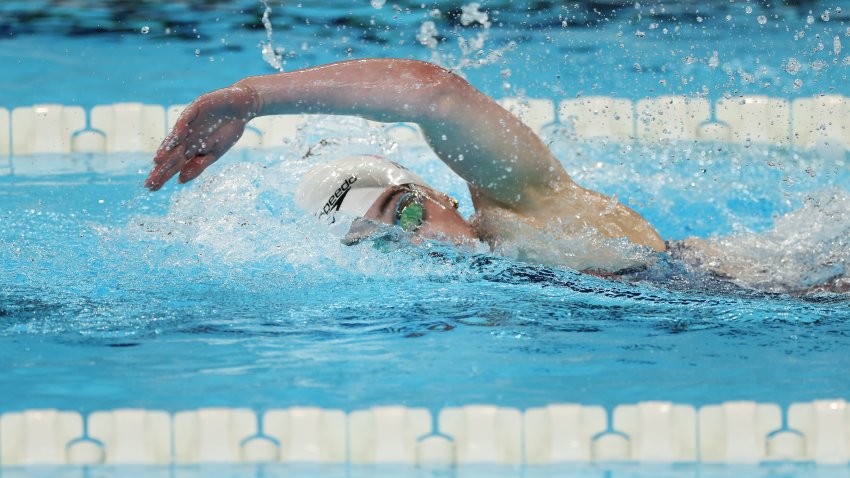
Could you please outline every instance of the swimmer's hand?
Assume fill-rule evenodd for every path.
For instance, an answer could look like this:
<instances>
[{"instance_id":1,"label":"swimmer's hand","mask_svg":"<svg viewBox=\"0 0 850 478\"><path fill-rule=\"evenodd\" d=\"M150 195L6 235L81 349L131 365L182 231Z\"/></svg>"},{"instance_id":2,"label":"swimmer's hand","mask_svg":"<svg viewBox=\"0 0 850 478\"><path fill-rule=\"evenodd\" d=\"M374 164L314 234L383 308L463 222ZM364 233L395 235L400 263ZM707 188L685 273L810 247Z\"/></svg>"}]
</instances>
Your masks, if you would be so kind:
<instances>
[{"instance_id":1,"label":"swimmer's hand","mask_svg":"<svg viewBox=\"0 0 850 478\"><path fill-rule=\"evenodd\" d=\"M155 164L144 185L152 191L158 190L171 178L179 172L178 182L183 183L193 180L232 147L243 134L246 123L256 116L259 106L258 96L253 89L236 85L201 95L184 110L170 134L165 138L154 159Z\"/></svg>"}]
</instances>

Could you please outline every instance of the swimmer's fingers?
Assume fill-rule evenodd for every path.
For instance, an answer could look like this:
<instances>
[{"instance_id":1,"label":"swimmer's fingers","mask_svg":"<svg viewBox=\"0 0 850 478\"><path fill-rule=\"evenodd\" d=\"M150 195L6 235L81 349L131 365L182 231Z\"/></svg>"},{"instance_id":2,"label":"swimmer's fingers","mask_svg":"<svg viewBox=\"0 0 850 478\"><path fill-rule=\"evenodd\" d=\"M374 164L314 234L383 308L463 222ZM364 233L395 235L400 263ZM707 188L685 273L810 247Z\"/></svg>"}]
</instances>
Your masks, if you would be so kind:
<instances>
[{"instance_id":1,"label":"swimmer's fingers","mask_svg":"<svg viewBox=\"0 0 850 478\"><path fill-rule=\"evenodd\" d=\"M198 116L200 110L200 106L198 100L189 105L181 114L174 126L171 132L163 141L158 149L154 159L155 164L160 164L164 162L173 155L177 154L178 147L182 145L184 151L180 152L185 154L185 144L190 132L190 125Z\"/></svg>"},{"instance_id":2,"label":"swimmer's fingers","mask_svg":"<svg viewBox=\"0 0 850 478\"><path fill-rule=\"evenodd\" d=\"M181 183L185 183L194 179L202 173L205 169L216 161L228 151L240 138L244 130L244 123L238 121L229 123L217 130L210 140L215 140L214 144L210 150L196 156L189 160L181 170L178 180Z\"/></svg>"},{"instance_id":3,"label":"swimmer's fingers","mask_svg":"<svg viewBox=\"0 0 850 478\"><path fill-rule=\"evenodd\" d=\"M172 177L183 168L187 161L186 156L187 143L191 142L190 135L190 124L197 118L199 109L195 102L184 110L171 132L163 141L154 158L154 166L145 182L144 186L152 191L157 191Z\"/></svg>"},{"instance_id":4,"label":"swimmer's fingers","mask_svg":"<svg viewBox=\"0 0 850 478\"><path fill-rule=\"evenodd\" d=\"M152 191L157 191L172 177L183 168L187 161L182 156L182 150L180 155L172 155L167 161L163 161L155 166L146 180L144 186Z\"/></svg>"},{"instance_id":5,"label":"swimmer's fingers","mask_svg":"<svg viewBox=\"0 0 850 478\"><path fill-rule=\"evenodd\" d=\"M200 132L204 130L201 125L202 111L205 101L203 95L185 109L176 123L172 131L165 139L161 145L154 159L155 165L145 183L145 187L153 191L159 190L166 182L183 169L189 160L198 154L202 154L201 150L205 148L207 140L201 137Z\"/></svg>"},{"instance_id":6,"label":"swimmer's fingers","mask_svg":"<svg viewBox=\"0 0 850 478\"><path fill-rule=\"evenodd\" d=\"M211 154L197 156L191 159L181 171L177 182L184 183L189 182L198 176L209 166L219 159L219 156Z\"/></svg>"},{"instance_id":7,"label":"swimmer's fingers","mask_svg":"<svg viewBox=\"0 0 850 478\"><path fill-rule=\"evenodd\" d=\"M250 95L250 90L228 88L202 95L184 110L168 137L164 140L154 159L155 165L144 185L153 192L159 189L178 172L180 182L186 182L193 179L234 145L242 135L246 123L255 115L256 105L255 97Z\"/></svg>"}]
</instances>

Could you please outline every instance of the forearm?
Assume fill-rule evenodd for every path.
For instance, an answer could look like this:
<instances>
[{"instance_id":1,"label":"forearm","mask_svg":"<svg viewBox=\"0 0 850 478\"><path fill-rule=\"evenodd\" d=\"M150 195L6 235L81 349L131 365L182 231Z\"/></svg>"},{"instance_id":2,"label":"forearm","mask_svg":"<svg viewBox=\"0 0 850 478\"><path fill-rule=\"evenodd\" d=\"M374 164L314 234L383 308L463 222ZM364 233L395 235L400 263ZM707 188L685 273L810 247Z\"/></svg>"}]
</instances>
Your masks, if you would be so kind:
<instances>
[{"instance_id":1,"label":"forearm","mask_svg":"<svg viewBox=\"0 0 850 478\"><path fill-rule=\"evenodd\" d=\"M464 80L446 70L430 64L411 60L369 59L332 64L294 72L248 78L236 84L256 92L258 115L289 114L303 113L353 115L384 122L411 122L419 124L426 138L439 157L468 182L494 200L508 206L516 206L523 202L527 189L554 182L571 183L560 164L552 156L548 149L528 127Z\"/></svg>"},{"instance_id":2,"label":"forearm","mask_svg":"<svg viewBox=\"0 0 850 478\"><path fill-rule=\"evenodd\" d=\"M257 116L284 114L315 114L352 115L383 122L418 122L424 112L419 108L432 102L441 84L452 74L423 63L407 60L386 60L373 59L342 62L291 72L245 78L235 85L253 90L258 97Z\"/></svg>"}]
</instances>

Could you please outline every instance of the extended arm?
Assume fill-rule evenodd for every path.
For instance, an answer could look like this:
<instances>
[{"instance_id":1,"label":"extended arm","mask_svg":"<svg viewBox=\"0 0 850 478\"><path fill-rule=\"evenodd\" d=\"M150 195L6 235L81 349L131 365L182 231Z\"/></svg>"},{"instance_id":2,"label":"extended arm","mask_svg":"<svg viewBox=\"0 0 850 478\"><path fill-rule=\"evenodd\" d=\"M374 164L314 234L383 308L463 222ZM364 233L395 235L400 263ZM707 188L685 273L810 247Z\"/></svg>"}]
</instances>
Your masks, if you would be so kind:
<instances>
[{"instance_id":1,"label":"extended arm","mask_svg":"<svg viewBox=\"0 0 850 478\"><path fill-rule=\"evenodd\" d=\"M538 190L549 188L553 184L568 186L573 184L560 164L536 135L518 119L460 77L432 64L410 60L384 59L369 59L343 62L293 72L246 78L227 88L203 95L188 108L157 155L155 167L145 185L156 190L178 171L182 182L191 180L218 158L238 140L246 122L255 116L307 113L353 115L384 122L413 122L420 126L433 150L485 200L508 208L517 208Z\"/></svg>"},{"instance_id":2,"label":"extended arm","mask_svg":"<svg viewBox=\"0 0 850 478\"><path fill-rule=\"evenodd\" d=\"M286 74L248 78L239 83L255 90L260 100L259 114L314 113L354 115L381 122L411 122L419 125L431 147L442 160L473 187L488 197L509 207L517 205L526 191L554 181L569 181L569 177L541 140L526 125L457 75L432 64L410 60L372 59L338 63Z\"/></svg>"}]
</instances>

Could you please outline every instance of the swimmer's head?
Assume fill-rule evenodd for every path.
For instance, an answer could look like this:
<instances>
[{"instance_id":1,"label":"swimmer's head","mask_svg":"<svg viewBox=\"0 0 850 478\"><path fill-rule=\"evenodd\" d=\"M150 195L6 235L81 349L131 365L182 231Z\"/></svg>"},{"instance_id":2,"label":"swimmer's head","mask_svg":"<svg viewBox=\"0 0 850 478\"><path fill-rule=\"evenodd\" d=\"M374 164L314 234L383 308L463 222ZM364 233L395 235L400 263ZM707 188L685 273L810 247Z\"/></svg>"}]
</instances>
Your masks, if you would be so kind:
<instances>
[{"instance_id":1,"label":"swimmer's head","mask_svg":"<svg viewBox=\"0 0 850 478\"><path fill-rule=\"evenodd\" d=\"M295 199L299 207L333 224L340 213L356 218L343 241L347 244L353 244L373 235L382 223L397 226L403 230L423 237L460 243L473 239L475 235L472 229L457 212L457 201L430 188L422 178L402 166L378 156L359 156L337 160L314 167L305 174L296 191Z\"/></svg>"}]
</instances>

